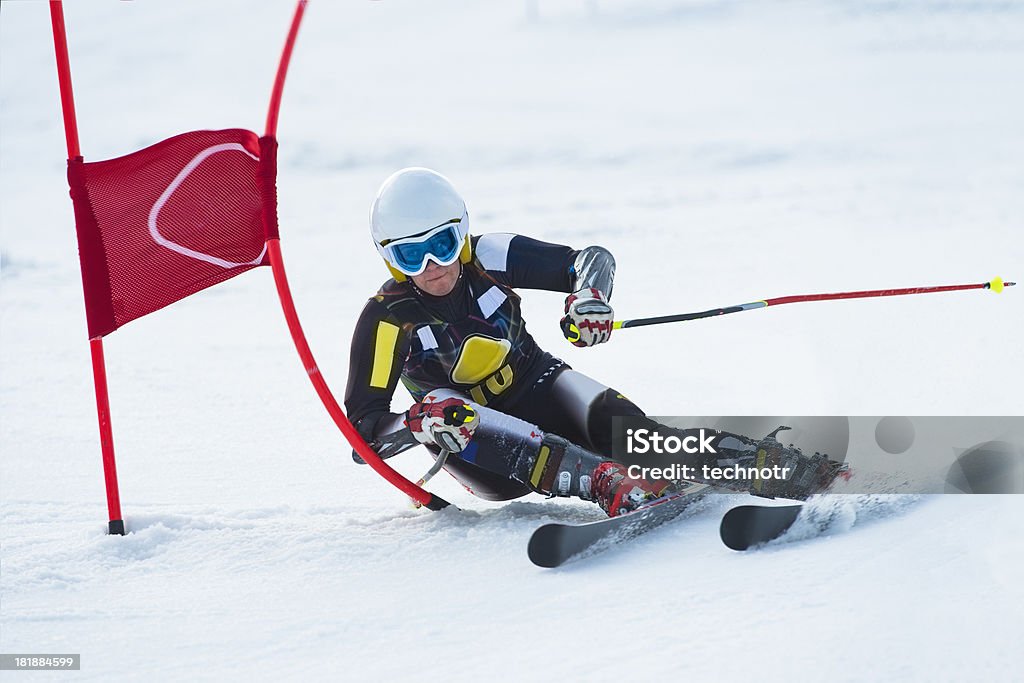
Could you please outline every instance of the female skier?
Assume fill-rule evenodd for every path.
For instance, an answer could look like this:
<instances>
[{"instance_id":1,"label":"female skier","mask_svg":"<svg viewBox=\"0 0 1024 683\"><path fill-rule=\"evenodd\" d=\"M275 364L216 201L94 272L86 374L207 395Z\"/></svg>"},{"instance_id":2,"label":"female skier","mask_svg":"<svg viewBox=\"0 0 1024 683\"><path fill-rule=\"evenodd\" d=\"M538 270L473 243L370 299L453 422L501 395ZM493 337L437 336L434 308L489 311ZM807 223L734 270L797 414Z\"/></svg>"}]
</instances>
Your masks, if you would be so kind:
<instances>
[{"instance_id":1,"label":"female skier","mask_svg":"<svg viewBox=\"0 0 1024 683\"><path fill-rule=\"evenodd\" d=\"M635 477L612 456L612 416L644 417L644 412L620 393L575 370L539 347L524 326L517 289L540 289L567 293L561 329L574 346L587 347L609 341L613 327L612 293L616 262L607 250L596 245L577 250L512 234L470 235L467 205L446 177L425 168L405 168L388 177L379 190L370 212L371 235L392 276L364 306L353 336L345 403L350 419L370 445L385 458L415 443L425 444L453 476L475 495L490 500L509 500L533 491L551 496L572 496L594 501L613 517L672 490L673 480ZM807 458L797 449L783 447L772 437L758 441L729 433L717 433L715 454L686 459L692 465L752 464L789 466L789 478L768 482L747 478L707 483L764 495L803 498L830 485L840 465L821 456ZM416 402L405 412L391 413L392 396L400 380ZM672 430L647 419L651 428L685 437L690 430Z\"/></svg>"}]
</instances>

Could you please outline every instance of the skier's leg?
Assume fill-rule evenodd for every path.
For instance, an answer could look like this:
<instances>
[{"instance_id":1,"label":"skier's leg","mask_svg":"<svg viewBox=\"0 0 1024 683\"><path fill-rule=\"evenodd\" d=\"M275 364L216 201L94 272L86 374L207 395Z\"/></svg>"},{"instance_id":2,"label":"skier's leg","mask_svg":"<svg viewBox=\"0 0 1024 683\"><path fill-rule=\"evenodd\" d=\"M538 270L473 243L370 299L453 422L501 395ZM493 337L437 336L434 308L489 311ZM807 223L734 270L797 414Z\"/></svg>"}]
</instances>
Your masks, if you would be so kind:
<instances>
[{"instance_id":1,"label":"skier's leg","mask_svg":"<svg viewBox=\"0 0 1024 683\"><path fill-rule=\"evenodd\" d=\"M612 417L620 416L637 417L646 417L644 411L618 391L604 385L577 371L567 370L559 375L552 384L551 393L555 402L563 406L566 414L573 422L577 429L586 434L587 444L596 451L611 456L612 450Z\"/></svg>"},{"instance_id":2,"label":"skier's leg","mask_svg":"<svg viewBox=\"0 0 1024 683\"><path fill-rule=\"evenodd\" d=\"M549 379L534 386L526 398L510 408L509 412L551 433L557 434L601 454L610 456L612 449L612 432L611 417L616 416L643 417L644 412L620 393L579 372L566 368Z\"/></svg>"},{"instance_id":3,"label":"skier's leg","mask_svg":"<svg viewBox=\"0 0 1024 683\"><path fill-rule=\"evenodd\" d=\"M629 477L622 465L609 461L607 457L584 448L559 435L549 433L517 417L470 403L480 418L469 444L462 452L449 454L444 467L471 492L480 497L491 500L508 500L532 491L551 496L575 497L596 502L612 516L633 509L642 501L656 497L665 491L671 482L650 482ZM453 392L434 392L430 395L439 400L459 395Z\"/></svg>"},{"instance_id":4,"label":"skier's leg","mask_svg":"<svg viewBox=\"0 0 1024 683\"><path fill-rule=\"evenodd\" d=\"M758 478L712 479L697 477L697 481L765 497L806 498L815 493L827 490L834 480L846 472L845 466L822 455L807 456L795 447L785 447L772 436L757 439L742 435L699 428L682 429L669 427L648 418L640 408L616 391L574 370L566 369L555 377L544 390L548 400L530 402L523 410L531 415L543 410L544 426L561 434L582 434L578 441L610 459L613 455L612 418L619 415L636 418L648 429L666 435L671 434L682 440L702 437L702 432L714 431L719 445L717 454L676 455L677 464L690 466L703 473L704 467L719 468L738 465L748 471L770 469L789 472L789 477L763 480Z\"/></svg>"},{"instance_id":5,"label":"skier's leg","mask_svg":"<svg viewBox=\"0 0 1024 683\"><path fill-rule=\"evenodd\" d=\"M485 407L471 404L478 413L479 421L470 444L461 452L450 455L446 466L453 474L460 473L465 474L480 470L513 480L527 489L522 492L533 491L548 495L571 496L591 499L592 472L606 459L579 446L558 435L546 433L538 427L519 418Z\"/></svg>"},{"instance_id":6,"label":"skier's leg","mask_svg":"<svg viewBox=\"0 0 1024 683\"><path fill-rule=\"evenodd\" d=\"M519 419L481 406L478 411L480 420L469 447L455 458L456 466L467 461L486 470L504 472L512 479L533 491L550 496L576 497L597 502L611 517L633 509L642 502L665 493L671 483L667 481L648 481L627 476L626 468L602 455L584 448L558 435L547 433Z\"/></svg>"},{"instance_id":7,"label":"skier's leg","mask_svg":"<svg viewBox=\"0 0 1024 683\"><path fill-rule=\"evenodd\" d=\"M450 454L445 468L471 492L488 500L509 500L533 491L551 496L570 496L595 501L612 516L633 509L641 502L665 493L673 481L633 478L625 466L610 459L605 452L595 452L519 418L468 401L479 414L479 423L468 446L462 452ZM707 483L761 495L800 498L821 489L820 480L814 473L815 459L808 459L795 449L785 449L771 437L758 442L743 436L720 433L718 453L705 461L692 460L692 466L754 463L771 465L772 455L765 461L765 451L778 453L799 463L806 461L811 468L800 466L793 471L810 475L805 483L803 475L771 484L771 488L761 488L756 481L738 479L723 482L711 481ZM591 397L591 405L600 410L610 401L620 402L626 399L600 392ZM674 430L651 421L653 426L681 435L691 430ZM454 392L431 392L440 399L459 395ZM568 419L568 412L556 411L560 419Z\"/></svg>"}]
</instances>

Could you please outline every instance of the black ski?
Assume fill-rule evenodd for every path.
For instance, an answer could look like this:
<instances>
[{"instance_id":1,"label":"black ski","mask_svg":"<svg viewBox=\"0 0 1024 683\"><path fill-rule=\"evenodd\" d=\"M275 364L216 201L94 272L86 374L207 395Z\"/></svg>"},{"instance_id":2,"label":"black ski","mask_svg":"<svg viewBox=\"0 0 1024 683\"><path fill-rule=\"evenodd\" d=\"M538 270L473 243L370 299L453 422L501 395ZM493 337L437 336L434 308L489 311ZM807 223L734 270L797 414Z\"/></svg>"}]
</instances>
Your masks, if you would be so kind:
<instances>
[{"instance_id":1,"label":"black ski","mask_svg":"<svg viewBox=\"0 0 1024 683\"><path fill-rule=\"evenodd\" d=\"M803 505L775 506L747 505L731 509L724 515L720 527L720 536L725 545L734 550L742 551L777 538L790 529L800 515Z\"/></svg>"},{"instance_id":2,"label":"black ski","mask_svg":"<svg viewBox=\"0 0 1024 683\"><path fill-rule=\"evenodd\" d=\"M571 558L584 552L595 553L621 541L636 537L678 516L693 502L703 497L711 489L706 485L687 482L685 489L656 500L628 514L582 524L551 523L540 527L533 532L528 545L528 554L531 561L538 566L549 568L560 566Z\"/></svg>"}]
</instances>

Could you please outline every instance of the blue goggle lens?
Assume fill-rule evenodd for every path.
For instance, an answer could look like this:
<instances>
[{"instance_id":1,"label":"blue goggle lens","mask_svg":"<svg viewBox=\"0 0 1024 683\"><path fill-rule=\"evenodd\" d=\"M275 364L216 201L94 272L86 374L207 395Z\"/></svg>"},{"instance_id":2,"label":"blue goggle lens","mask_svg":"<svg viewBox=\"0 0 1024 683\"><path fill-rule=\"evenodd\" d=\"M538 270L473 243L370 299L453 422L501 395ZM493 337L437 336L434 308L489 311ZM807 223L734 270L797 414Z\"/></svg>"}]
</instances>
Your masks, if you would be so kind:
<instances>
[{"instance_id":1,"label":"blue goggle lens","mask_svg":"<svg viewBox=\"0 0 1024 683\"><path fill-rule=\"evenodd\" d=\"M457 226L451 226L419 242L408 242L390 245L389 249L394 261L394 265L407 274L418 273L423 269L427 256L432 256L443 265L453 262L461 249Z\"/></svg>"}]
</instances>

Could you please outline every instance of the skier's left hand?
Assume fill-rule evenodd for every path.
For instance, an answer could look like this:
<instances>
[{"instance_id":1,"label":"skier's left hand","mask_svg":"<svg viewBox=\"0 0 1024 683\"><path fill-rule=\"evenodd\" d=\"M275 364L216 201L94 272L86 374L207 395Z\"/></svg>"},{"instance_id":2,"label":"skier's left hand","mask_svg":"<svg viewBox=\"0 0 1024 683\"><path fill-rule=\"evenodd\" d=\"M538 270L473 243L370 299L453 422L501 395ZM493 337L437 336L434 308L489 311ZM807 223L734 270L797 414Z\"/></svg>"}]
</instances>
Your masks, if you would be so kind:
<instances>
[{"instance_id":1,"label":"skier's left hand","mask_svg":"<svg viewBox=\"0 0 1024 683\"><path fill-rule=\"evenodd\" d=\"M608 341L612 332L614 313L604 294L595 288L589 288L575 292L567 297L565 304L565 315L560 321L561 329L568 340L577 347L587 347Z\"/></svg>"},{"instance_id":2,"label":"skier's left hand","mask_svg":"<svg viewBox=\"0 0 1024 683\"><path fill-rule=\"evenodd\" d=\"M438 401L432 400L429 395L424 400L413 405L409 410L406 424L417 441L426 445L437 446L450 452L460 452L467 447L479 422L479 415L473 407L460 398L450 398Z\"/></svg>"}]
</instances>

